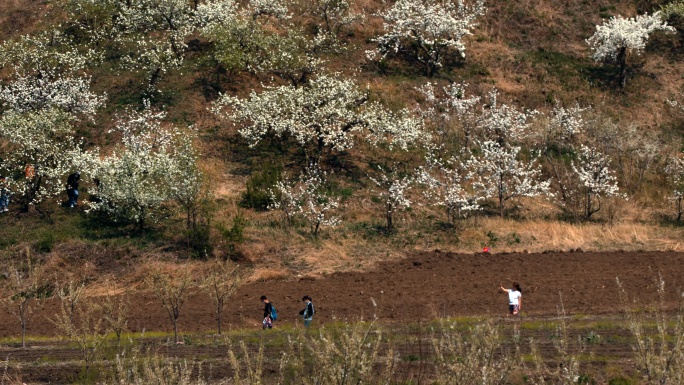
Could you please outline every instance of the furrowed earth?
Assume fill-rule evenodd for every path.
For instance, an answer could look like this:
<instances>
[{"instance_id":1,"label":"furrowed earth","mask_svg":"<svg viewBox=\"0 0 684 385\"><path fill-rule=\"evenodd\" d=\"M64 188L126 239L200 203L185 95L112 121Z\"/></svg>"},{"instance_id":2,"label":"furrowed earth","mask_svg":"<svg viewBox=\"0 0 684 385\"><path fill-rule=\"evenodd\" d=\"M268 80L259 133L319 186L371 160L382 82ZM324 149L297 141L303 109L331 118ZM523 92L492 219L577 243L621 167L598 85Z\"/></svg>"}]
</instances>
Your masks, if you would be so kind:
<instances>
[{"instance_id":1,"label":"furrowed earth","mask_svg":"<svg viewBox=\"0 0 684 385\"><path fill-rule=\"evenodd\" d=\"M268 295L280 314L274 328L289 328L301 322L297 314L302 306L301 297L306 294L312 296L316 307L315 325L320 326L332 322L377 319L380 324L399 333L408 333L407 325L424 325L438 318L491 316L506 329L516 322L506 317L507 296L498 290L499 283L509 287L512 281L519 281L523 289L523 321L546 325L564 314L576 324L573 333L582 336L603 319L600 335L614 343L600 343L597 355L630 371L631 346L624 337L628 332L620 321L623 317L625 306L620 298L616 277L620 280L630 300L635 299L641 304L651 304L657 297L657 282L661 276L666 285L666 305L674 310L683 293L684 271L684 252L553 252L534 254L455 254L436 251L413 254L399 261L381 263L372 271L338 273L315 278L293 276L287 279L251 283L243 286L227 302L223 317L224 330L259 330L262 312L261 295ZM33 317L29 326L29 349L23 351L15 344L3 344L0 354L22 363L22 376L25 381L58 383L73 380L80 370L78 350L66 343L55 339L56 331L50 320L58 311L58 302L49 300ZM215 333L216 325L213 303L205 293L195 293L183 305L179 321L180 332L188 337L184 346L163 343L158 353L212 362L212 376L219 377L229 372L226 346L207 343ZM140 292L132 295L128 327L139 337L168 341L171 328L168 316L152 293ZM19 322L8 313L3 312L0 324L0 337L15 342L20 332ZM522 328L522 338L539 338L550 332L544 328ZM47 357L61 365L39 365ZM151 332L166 332L164 337L145 337ZM551 344L541 350L553 350Z\"/></svg>"}]
</instances>

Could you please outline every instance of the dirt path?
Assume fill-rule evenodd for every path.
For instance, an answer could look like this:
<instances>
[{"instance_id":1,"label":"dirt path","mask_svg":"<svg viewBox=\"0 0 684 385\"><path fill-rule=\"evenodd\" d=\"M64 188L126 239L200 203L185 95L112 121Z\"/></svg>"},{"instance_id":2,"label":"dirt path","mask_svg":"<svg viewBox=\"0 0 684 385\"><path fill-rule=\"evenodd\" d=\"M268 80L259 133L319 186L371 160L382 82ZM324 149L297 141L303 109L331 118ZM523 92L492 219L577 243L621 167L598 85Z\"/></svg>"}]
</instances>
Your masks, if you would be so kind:
<instances>
[{"instance_id":1,"label":"dirt path","mask_svg":"<svg viewBox=\"0 0 684 385\"><path fill-rule=\"evenodd\" d=\"M261 313L260 295L267 294L276 305L281 319L278 323L299 322L297 314L302 306L301 298L305 293L312 296L317 309L316 322L377 317L384 322L411 322L443 316L500 315L507 311L506 295L497 291L498 284L510 285L511 280L518 280L523 288L523 309L526 316L543 317L556 315L562 298L566 313L600 315L620 312L620 305L615 277L619 277L630 295L651 301L655 294L655 281L660 271L668 289L668 300L674 305L684 283L684 253L645 252L508 254L472 255L433 252L412 255L401 261L381 264L376 270L364 273L339 273L316 279L297 278L245 285L227 303L224 315L224 327L258 327ZM162 330L170 331L170 324L157 299L150 293L139 293L132 296L129 326L133 332ZM190 298L182 309L179 324L181 332L216 330L212 301L202 292ZM29 326L29 335L55 336L54 326L46 319L57 313L57 303L53 301L37 311ZM19 323L4 310L0 315L0 337L19 337Z\"/></svg>"}]
</instances>

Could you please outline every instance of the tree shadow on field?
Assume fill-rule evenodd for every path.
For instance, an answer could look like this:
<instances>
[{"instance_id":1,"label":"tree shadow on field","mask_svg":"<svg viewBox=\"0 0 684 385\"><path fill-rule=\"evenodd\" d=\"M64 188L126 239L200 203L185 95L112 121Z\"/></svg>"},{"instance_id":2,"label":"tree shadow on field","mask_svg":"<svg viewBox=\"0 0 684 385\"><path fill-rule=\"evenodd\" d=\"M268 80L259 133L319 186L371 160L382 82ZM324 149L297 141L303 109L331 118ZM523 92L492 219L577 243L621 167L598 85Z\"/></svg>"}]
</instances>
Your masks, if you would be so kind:
<instances>
[{"instance_id":1,"label":"tree shadow on field","mask_svg":"<svg viewBox=\"0 0 684 385\"><path fill-rule=\"evenodd\" d=\"M596 87L603 91L608 91L619 90L619 67L610 65L589 65L582 68L580 70L581 75L589 82L591 86ZM634 69L630 67L628 71L627 83L630 79L634 74Z\"/></svg>"},{"instance_id":2,"label":"tree shadow on field","mask_svg":"<svg viewBox=\"0 0 684 385\"><path fill-rule=\"evenodd\" d=\"M120 240L125 243L131 242L141 246L151 244L156 244L164 240L163 231L158 228L148 227L141 231L133 224L129 222L120 220L116 220L107 214L99 212L92 212L85 216L84 220L80 223L81 231L81 235L84 239L92 241L115 240Z\"/></svg>"},{"instance_id":3,"label":"tree shadow on field","mask_svg":"<svg viewBox=\"0 0 684 385\"><path fill-rule=\"evenodd\" d=\"M684 228L684 220L677 221L676 214L672 213L674 214L667 215L669 214L661 214L659 220L659 224L660 226L677 228Z\"/></svg>"}]
</instances>

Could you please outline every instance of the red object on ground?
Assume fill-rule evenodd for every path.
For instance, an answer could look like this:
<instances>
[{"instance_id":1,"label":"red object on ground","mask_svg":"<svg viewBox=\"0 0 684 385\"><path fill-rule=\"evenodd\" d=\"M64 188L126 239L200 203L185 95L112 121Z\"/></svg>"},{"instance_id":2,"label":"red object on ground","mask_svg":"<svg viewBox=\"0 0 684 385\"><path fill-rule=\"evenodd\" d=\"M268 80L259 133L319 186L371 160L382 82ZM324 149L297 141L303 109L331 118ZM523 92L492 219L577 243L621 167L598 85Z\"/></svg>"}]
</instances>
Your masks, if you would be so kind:
<instances>
[{"instance_id":1,"label":"red object on ground","mask_svg":"<svg viewBox=\"0 0 684 385\"><path fill-rule=\"evenodd\" d=\"M488 247L484 247L482 251L484 253L488 253L490 252L490 248Z\"/></svg>"}]
</instances>

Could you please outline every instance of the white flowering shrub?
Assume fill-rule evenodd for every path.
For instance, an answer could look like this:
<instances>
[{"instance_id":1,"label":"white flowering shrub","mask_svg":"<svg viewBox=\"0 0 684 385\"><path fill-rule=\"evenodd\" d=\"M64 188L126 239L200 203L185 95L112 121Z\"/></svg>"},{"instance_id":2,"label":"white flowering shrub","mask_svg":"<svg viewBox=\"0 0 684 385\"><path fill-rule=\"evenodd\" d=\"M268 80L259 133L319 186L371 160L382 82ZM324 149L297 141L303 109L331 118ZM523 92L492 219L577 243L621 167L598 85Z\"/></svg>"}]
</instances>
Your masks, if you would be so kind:
<instances>
[{"instance_id":1,"label":"white flowering shrub","mask_svg":"<svg viewBox=\"0 0 684 385\"><path fill-rule=\"evenodd\" d=\"M90 91L90 78L83 76L82 72L89 64L99 60L99 56L91 50L79 50L71 41L58 31L50 31L37 36L24 36L15 41L8 41L0 46L0 66L11 68L14 72L0 86L0 103L6 108L21 113L53 108L79 115L94 116L97 109L104 105L105 96L99 96Z\"/></svg>"},{"instance_id":2,"label":"white flowering shrub","mask_svg":"<svg viewBox=\"0 0 684 385\"><path fill-rule=\"evenodd\" d=\"M257 73L266 73L275 75L287 81L294 87L298 87L308 82L311 77L322 69L324 61L317 56L327 43L321 39L323 35L316 35L312 40L303 33L294 29L289 29L285 35L270 34L263 39L263 45L260 50L262 54L251 61L253 63L251 69Z\"/></svg>"},{"instance_id":3,"label":"white flowering shrub","mask_svg":"<svg viewBox=\"0 0 684 385\"><path fill-rule=\"evenodd\" d=\"M481 178L482 188L488 198L498 199L500 214L503 218L505 211L505 203L511 199L522 197L530 197L550 194L549 187L551 183L547 180L541 180L541 166L536 164L536 160L526 161L519 159L519 155L521 148L508 145L503 146L494 141L487 141L480 144L481 154L467 161L472 174L476 174Z\"/></svg>"},{"instance_id":4,"label":"white flowering shrub","mask_svg":"<svg viewBox=\"0 0 684 385\"><path fill-rule=\"evenodd\" d=\"M385 34L374 39L378 46L375 50L367 51L367 56L370 60L374 60L379 56L384 59L389 53L396 53L403 49L413 49L416 60L425 66L425 73L429 78L442 66L444 56L451 51L456 51L465 58L465 44L462 38L471 34L471 30L477 26L477 18L486 13L483 0L477 0L469 6L461 0L456 3L449 0L398 0L387 10L379 14L384 20Z\"/></svg>"},{"instance_id":5,"label":"white flowering shrub","mask_svg":"<svg viewBox=\"0 0 684 385\"><path fill-rule=\"evenodd\" d=\"M610 158L595 149L582 145L578 157L578 163L573 162L572 167L579 178L580 184L585 197L585 217L589 218L601 209L601 198L606 197L620 196L617 180L613 172L610 168Z\"/></svg>"},{"instance_id":6,"label":"white flowering shrub","mask_svg":"<svg viewBox=\"0 0 684 385\"><path fill-rule=\"evenodd\" d=\"M418 111L427 124L434 128L436 134L433 138L436 146L442 147L460 142L464 148L468 146L474 129L476 125L476 118L475 107L480 101L480 97L466 95L467 83L453 83L447 86L436 89L434 84L429 82L418 88L418 90L426 100L418 105Z\"/></svg>"},{"instance_id":7,"label":"white flowering shrub","mask_svg":"<svg viewBox=\"0 0 684 385\"><path fill-rule=\"evenodd\" d=\"M19 77L33 76L51 79L67 76L73 77L81 71L96 63L101 59L101 55L92 49L80 49L66 36L58 30L50 30L36 35L26 35L14 40L8 41L0 45L0 66L12 69L15 74Z\"/></svg>"},{"instance_id":8,"label":"white flowering shrub","mask_svg":"<svg viewBox=\"0 0 684 385\"><path fill-rule=\"evenodd\" d=\"M381 167L377 167L377 177L369 176L369 178L377 187L377 192L383 204L386 218L387 230L391 232L394 228L394 214L396 211L409 209L413 203L408 195L409 190L415 183L415 178L410 175L406 175L398 170L397 168L385 169Z\"/></svg>"},{"instance_id":9,"label":"white flowering shrub","mask_svg":"<svg viewBox=\"0 0 684 385\"><path fill-rule=\"evenodd\" d=\"M586 41L593 52L592 58L599 63L604 61L617 63L620 67L619 84L623 89L626 82L626 61L628 54L633 53L638 55L644 50L650 35L656 31L675 33L675 29L662 20L660 12L656 12L651 15L645 14L630 18L625 18L621 16L613 17L603 24L596 26L596 32Z\"/></svg>"},{"instance_id":10,"label":"white flowering shrub","mask_svg":"<svg viewBox=\"0 0 684 385\"><path fill-rule=\"evenodd\" d=\"M104 106L105 96L99 96L90 91L90 78L57 78L53 80L47 77L23 76L0 87L0 102L4 107L20 113L54 108L74 114L94 116L97 110Z\"/></svg>"},{"instance_id":11,"label":"white flowering shrub","mask_svg":"<svg viewBox=\"0 0 684 385\"><path fill-rule=\"evenodd\" d=\"M684 209L684 157L680 154L669 158L666 166L665 171L671 185L671 194L670 199L674 201L677 215L676 220L680 222Z\"/></svg>"},{"instance_id":12,"label":"white flowering shrub","mask_svg":"<svg viewBox=\"0 0 684 385\"><path fill-rule=\"evenodd\" d=\"M412 118L408 112L396 114L389 111L378 103L369 101L368 92L360 89L353 81L340 79L336 76L321 75L304 87L284 86L270 88L259 94L253 92L247 100L225 95L216 101L212 109L217 114L244 126L238 132L253 146L257 145L265 135L273 135L283 138L291 138L303 148L309 158L316 160L332 152L344 151L353 147L356 139L363 139L373 144L386 143L389 147L405 149L430 137L424 131L420 120Z\"/></svg>"},{"instance_id":13,"label":"white flowering shrub","mask_svg":"<svg viewBox=\"0 0 684 385\"><path fill-rule=\"evenodd\" d=\"M5 112L0 119L0 141L4 142L3 154L0 158L0 174L13 176L17 180L10 185L25 211L31 206L64 192L63 177L77 168L88 156L82 149L82 143L74 137L73 116L54 108L22 113L12 110Z\"/></svg>"},{"instance_id":14,"label":"white flowering shrub","mask_svg":"<svg viewBox=\"0 0 684 385\"><path fill-rule=\"evenodd\" d=\"M467 216L470 212L482 209L478 202L484 199L484 191L481 191L483 185L479 181L479 174L468 172L467 168L468 164L457 157L453 156L445 160L440 159L430 152L426 160L426 167L420 169L417 176L416 182L425 186L424 195L432 205L443 206L446 210L448 220L454 225L457 219Z\"/></svg>"},{"instance_id":15,"label":"white flowering shrub","mask_svg":"<svg viewBox=\"0 0 684 385\"><path fill-rule=\"evenodd\" d=\"M544 134L543 142L547 145L566 146L576 141L579 136L583 133L586 122L583 114L590 108L583 108L578 105L572 108L568 108L558 105L553 108L547 123L544 127L543 136Z\"/></svg>"},{"instance_id":16,"label":"white flowering shrub","mask_svg":"<svg viewBox=\"0 0 684 385\"><path fill-rule=\"evenodd\" d=\"M495 141L501 145L516 142L524 139L530 136L530 128L533 118L540 113L535 110L520 109L514 106L498 102L498 91L495 89L489 93L489 99L488 103L482 105L482 110L480 115L477 119L477 127L485 141Z\"/></svg>"},{"instance_id":17,"label":"white flowering shrub","mask_svg":"<svg viewBox=\"0 0 684 385\"><path fill-rule=\"evenodd\" d=\"M336 197L331 197L326 194L325 187L327 175L317 164L310 164L297 181L278 181L270 192L272 202L268 209L275 210L282 210L287 224L291 224L295 215L300 215L309 223L311 234L316 238L321 227L334 227L341 223L340 218L334 214L340 209L340 199Z\"/></svg>"},{"instance_id":18,"label":"white flowering shrub","mask_svg":"<svg viewBox=\"0 0 684 385\"><path fill-rule=\"evenodd\" d=\"M364 15L352 13L349 1L345 0L313 0L310 4L310 12L320 20L319 25L319 33L323 32L327 36L335 41L339 42L341 33L352 24L360 21L364 19Z\"/></svg>"},{"instance_id":19,"label":"white flowering shrub","mask_svg":"<svg viewBox=\"0 0 684 385\"><path fill-rule=\"evenodd\" d=\"M162 123L165 113L152 111L149 101L145 101L145 109L141 112L131 112L127 118L119 121L116 129L122 136L121 145L110 155L92 162L88 167L88 174L99 180L98 189L98 201L89 202L90 209L105 212L117 219L134 222L141 231L149 222L157 219L164 204L175 198L180 199L193 194L196 187L196 169L193 163L196 156L191 145L187 143L192 137L174 127L164 127Z\"/></svg>"},{"instance_id":20,"label":"white flowering shrub","mask_svg":"<svg viewBox=\"0 0 684 385\"><path fill-rule=\"evenodd\" d=\"M252 17L255 19L261 16L265 16L272 17L278 19L286 19L290 17L289 12L286 1L282 0L249 0L249 8L251 12Z\"/></svg>"},{"instance_id":21,"label":"white flowering shrub","mask_svg":"<svg viewBox=\"0 0 684 385\"><path fill-rule=\"evenodd\" d=\"M575 148L584 136L587 127L585 112L590 108L583 108L578 105L568 108L556 104L549 114L541 115L540 123L533 126L537 129L534 133L535 144L550 171L554 181L553 188L559 193L560 203L567 208L577 208L577 201L576 189L577 185L576 176L570 166L568 157L575 152ZM572 211L573 215L577 213L576 209Z\"/></svg>"}]
</instances>

